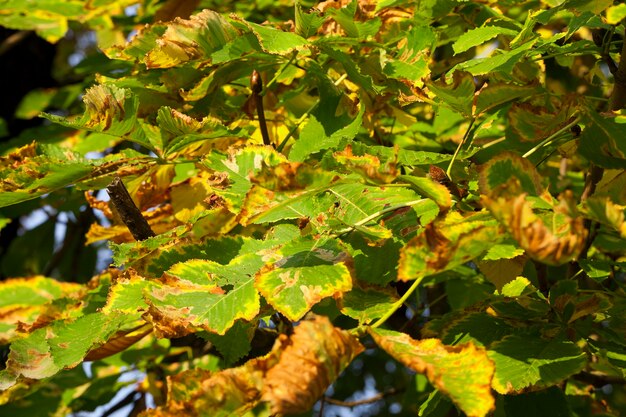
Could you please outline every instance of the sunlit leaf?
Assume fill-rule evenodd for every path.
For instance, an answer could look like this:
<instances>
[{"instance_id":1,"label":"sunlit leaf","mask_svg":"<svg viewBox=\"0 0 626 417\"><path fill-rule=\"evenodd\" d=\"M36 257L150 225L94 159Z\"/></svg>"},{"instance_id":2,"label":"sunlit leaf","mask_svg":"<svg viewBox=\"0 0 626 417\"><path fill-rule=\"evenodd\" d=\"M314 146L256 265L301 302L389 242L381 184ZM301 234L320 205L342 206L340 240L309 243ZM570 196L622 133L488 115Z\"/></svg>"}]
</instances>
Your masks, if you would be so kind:
<instances>
[{"instance_id":1,"label":"sunlit leaf","mask_svg":"<svg viewBox=\"0 0 626 417\"><path fill-rule=\"evenodd\" d=\"M316 317L311 320L302 321L291 336L281 335L268 355L248 361L242 366L213 373L199 369L186 371L168 379L168 398L165 406L149 411L147 415L154 416L172 416L182 412L198 415L224 416L243 415L262 401L271 410L272 414L283 415L297 414L309 410L327 388L364 348L355 337L344 331L334 327L326 317Z\"/></svg>"},{"instance_id":2,"label":"sunlit leaf","mask_svg":"<svg viewBox=\"0 0 626 417\"><path fill-rule=\"evenodd\" d=\"M577 215L571 201L571 196L566 195L562 197L560 204L554 208L554 214L550 219L552 223L548 223L534 213L527 199L526 193L517 197L492 199L483 196L483 201L492 213L507 229L516 240L521 248L532 258L551 265L560 265L576 258L583 249L588 232L584 226L583 218Z\"/></svg>"},{"instance_id":3,"label":"sunlit leaf","mask_svg":"<svg viewBox=\"0 0 626 417\"><path fill-rule=\"evenodd\" d=\"M410 241L401 251L398 269L398 279L405 281L416 279L447 270L479 257L483 253L501 238L499 231L493 220L486 219L479 214L465 219L455 215L449 215L445 220L429 224L418 232L417 236Z\"/></svg>"},{"instance_id":4,"label":"sunlit leaf","mask_svg":"<svg viewBox=\"0 0 626 417\"><path fill-rule=\"evenodd\" d=\"M457 39L453 45L454 52L457 54L464 52L471 48L479 45L500 35L516 36L517 31L507 28L499 26L483 26L468 31Z\"/></svg>"},{"instance_id":5,"label":"sunlit leaf","mask_svg":"<svg viewBox=\"0 0 626 417\"><path fill-rule=\"evenodd\" d=\"M348 254L336 241L325 239L316 240L303 238L282 246L277 247L262 254L266 264L257 275L255 279L257 289L272 306L291 320L298 320L303 317L310 308L326 297L339 295L350 290L352 286L351 258Z\"/></svg>"},{"instance_id":6,"label":"sunlit leaf","mask_svg":"<svg viewBox=\"0 0 626 417\"><path fill-rule=\"evenodd\" d=\"M192 260L176 264L165 273L160 281L153 281L146 293L146 300L150 306L146 317L155 327L157 334L172 337L179 337L193 332L198 328L223 335L238 319L251 320L256 316L260 307L258 294L254 287L254 278L237 268L239 260L235 259L226 267L215 262L204 260Z\"/></svg>"},{"instance_id":7,"label":"sunlit leaf","mask_svg":"<svg viewBox=\"0 0 626 417\"><path fill-rule=\"evenodd\" d=\"M370 333L378 345L403 364L417 372L425 374L433 385L448 396L465 413L471 417L483 417L493 410L495 401L490 389L492 378L494 374L494 365L488 357L485 349L477 346L470 342L454 346L443 345L440 340L434 339L414 340L405 334L387 330L369 329Z\"/></svg>"}]
</instances>

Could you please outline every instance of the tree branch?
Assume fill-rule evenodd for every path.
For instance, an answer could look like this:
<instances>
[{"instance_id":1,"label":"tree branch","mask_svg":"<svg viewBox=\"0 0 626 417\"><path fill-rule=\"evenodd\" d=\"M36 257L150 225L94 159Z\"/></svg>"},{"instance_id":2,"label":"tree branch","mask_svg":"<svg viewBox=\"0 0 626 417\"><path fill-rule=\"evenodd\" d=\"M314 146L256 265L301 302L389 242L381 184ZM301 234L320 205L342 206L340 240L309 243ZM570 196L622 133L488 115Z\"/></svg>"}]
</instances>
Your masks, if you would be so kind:
<instances>
[{"instance_id":1,"label":"tree branch","mask_svg":"<svg viewBox=\"0 0 626 417\"><path fill-rule=\"evenodd\" d=\"M389 396L392 396L400 393L404 390L400 389L392 388L386 391L365 399L353 401L345 401L337 400L327 397L323 398L325 402L331 404L344 407L354 407L360 405L372 403L379 401Z\"/></svg>"},{"instance_id":2,"label":"tree branch","mask_svg":"<svg viewBox=\"0 0 626 417\"><path fill-rule=\"evenodd\" d=\"M107 186L107 190L114 208L135 239L139 241L155 236L155 234L144 217L134 203L128 191L119 177L115 177L113 181Z\"/></svg>"},{"instance_id":3,"label":"tree branch","mask_svg":"<svg viewBox=\"0 0 626 417\"><path fill-rule=\"evenodd\" d=\"M264 145L270 146L271 144L270 138L264 113L263 102L263 97L260 95L263 89L263 85L261 77L257 70L253 70L251 78L251 87L256 108L260 127Z\"/></svg>"}]
</instances>

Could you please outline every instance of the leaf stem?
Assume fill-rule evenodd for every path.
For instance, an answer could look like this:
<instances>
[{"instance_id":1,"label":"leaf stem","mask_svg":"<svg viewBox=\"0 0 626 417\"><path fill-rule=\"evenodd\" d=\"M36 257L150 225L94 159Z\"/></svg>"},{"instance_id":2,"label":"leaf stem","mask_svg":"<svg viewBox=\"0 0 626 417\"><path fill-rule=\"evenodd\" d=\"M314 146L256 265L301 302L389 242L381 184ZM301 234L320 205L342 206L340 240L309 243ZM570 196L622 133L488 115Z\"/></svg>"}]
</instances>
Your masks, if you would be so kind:
<instances>
[{"instance_id":1,"label":"leaf stem","mask_svg":"<svg viewBox=\"0 0 626 417\"><path fill-rule=\"evenodd\" d=\"M429 200L430 199L421 199L419 200L415 200L390 206L378 211L364 218L344 229L340 230L336 232L338 235L346 233L351 231L355 228L364 225L378 217L385 214L396 210L402 208L406 207L410 207Z\"/></svg>"},{"instance_id":2,"label":"leaf stem","mask_svg":"<svg viewBox=\"0 0 626 417\"><path fill-rule=\"evenodd\" d=\"M570 129L580 121L580 116L577 116L573 121L568 124L552 134L524 154L523 157L526 158L530 156L540 148L546 146L550 144L560 135L566 131Z\"/></svg>"},{"instance_id":3,"label":"leaf stem","mask_svg":"<svg viewBox=\"0 0 626 417\"><path fill-rule=\"evenodd\" d=\"M380 319L371 326L372 328L376 328L380 326L386 322L395 312L398 308L402 306L404 303L418 287L422 281L424 277L423 276L417 278L411 286L399 300L393 304L393 305Z\"/></svg>"},{"instance_id":4,"label":"leaf stem","mask_svg":"<svg viewBox=\"0 0 626 417\"><path fill-rule=\"evenodd\" d=\"M451 170L454 163L460 151L460 150L465 143L469 136L475 121L475 117L471 117L469 125L462 139L462 140L457 147L453 156L446 171L446 173L449 179L451 179Z\"/></svg>"}]
</instances>

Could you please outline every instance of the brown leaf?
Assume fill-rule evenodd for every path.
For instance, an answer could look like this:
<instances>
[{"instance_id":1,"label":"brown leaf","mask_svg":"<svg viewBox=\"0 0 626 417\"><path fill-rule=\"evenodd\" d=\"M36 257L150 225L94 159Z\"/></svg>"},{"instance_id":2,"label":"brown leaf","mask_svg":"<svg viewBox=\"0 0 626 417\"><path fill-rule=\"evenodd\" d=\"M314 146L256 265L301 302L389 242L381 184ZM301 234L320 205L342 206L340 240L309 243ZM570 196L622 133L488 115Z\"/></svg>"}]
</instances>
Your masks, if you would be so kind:
<instances>
[{"instance_id":1,"label":"brown leaf","mask_svg":"<svg viewBox=\"0 0 626 417\"><path fill-rule=\"evenodd\" d=\"M83 360L87 361L93 361L106 358L120 352L125 350L129 347L137 342L147 335L152 332L152 326L149 324L145 324L129 330L117 331L105 344L89 351Z\"/></svg>"},{"instance_id":2,"label":"brown leaf","mask_svg":"<svg viewBox=\"0 0 626 417\"><path fill-rule=\"evenodd\" d=\"M534 213L525 193L513 198L501 197L493 199L483 195L482 200L484 204L500 222L506 226L508 230L531 258L550 265L561 265L574 259L579 255L585 244L587 233L583 218L575 213L575 208L571 202L571 193L567 193L561 196L560 204L554 208L553 218L561 218L562 220L550 226L546 225L543 220Z\"/></svg>"},{"instance_id":3,"label":"brown leaf","mask_svg":"<svg viewBox=\"0 0 626 417\"><path fill-rule=\"evenodd\" d=\"M352 360L357 355L364 350L358 339L347 332L334 327L326 317L315 316L312 320L304 320L296 328L292 336L281 335L276 341L271 352L266 356L250 360L240 367L214 372L197 369L184 372L172 377L168 377L168 392L166 405L155 410L149 410L141 415L154 417L169 416L209 416L213 417L240 416L263 402L271 411L272 415L298 414L310 410L317 400Z\"/></svg>"},{"instance_id":4,"label":"brown leaf","mask_svg":"<svg viewBox=\"0 0 626 417\"><path fill-rule=\"evenodd\" d=\"M267 372L262 394L263 400L271 404L272 413L279 414L298 414L310 410L314 404L323 394L327 388L356 356L365 349L356 338L345 331L335 328L326 317L315 316L314 320L302 322L295 330L293 335L289 339L281 334L281 343L286 345L278 363Z\"/></svg>"}]
</instances>

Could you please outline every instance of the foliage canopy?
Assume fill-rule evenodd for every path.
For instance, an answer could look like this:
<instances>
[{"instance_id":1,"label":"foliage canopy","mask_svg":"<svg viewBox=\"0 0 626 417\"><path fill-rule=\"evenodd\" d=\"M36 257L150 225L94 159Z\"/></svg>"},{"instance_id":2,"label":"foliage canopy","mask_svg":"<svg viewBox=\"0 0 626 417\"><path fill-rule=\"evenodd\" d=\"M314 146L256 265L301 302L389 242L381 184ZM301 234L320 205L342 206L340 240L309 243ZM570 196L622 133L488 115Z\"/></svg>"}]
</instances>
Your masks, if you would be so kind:
<instances>
[{"instance_id":1,"label":"foliage canopy","mask_svg":"<svg viewBox=\"0 0 626 417\"><path fill-rule=\"evenodd\" d=\"M31 90L21 101L15 116L22 119L45 118L41 125L6 137L0 148L0 226L6 228L33 212L47 217L40 226L23 230L1 254L0 337L7 359L0 372L0 412L13 415L62 415L92 410L112 399L128 370L141 371L140 381L126 402L144 416L260 416L309 414L344 406L378 390L379 402L363 412L434 417L462 414L472 417L623 415L626 411L625 242L626 174L626 58L622 59L625 7L610 0L472 1L345 0L311 4L305 1L246 2L210 1L6 1L1 5L0 26L29 31L58 46L57 88ZM119 177L152 231L143 238L106 190ZM95 35L95 45L82 46L84 59L71 66L61 62L84 38ZM107 245L112 252L111 267L97 272L96 252ZM157 408L144 409L148 397ZM55 238L64 223L65 237Z\"/></svg>"}]
</instances>

